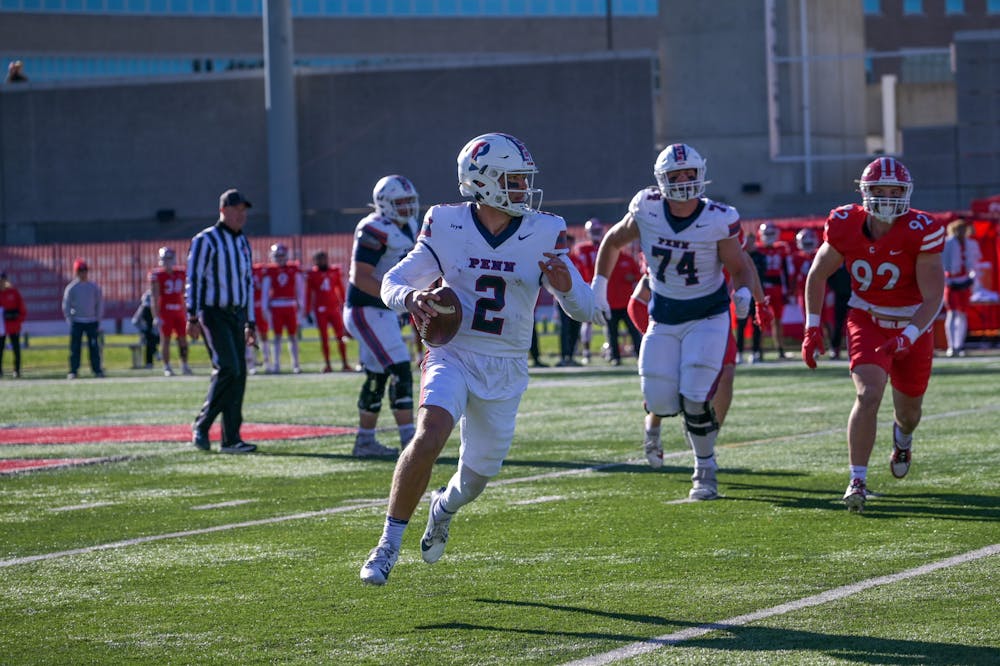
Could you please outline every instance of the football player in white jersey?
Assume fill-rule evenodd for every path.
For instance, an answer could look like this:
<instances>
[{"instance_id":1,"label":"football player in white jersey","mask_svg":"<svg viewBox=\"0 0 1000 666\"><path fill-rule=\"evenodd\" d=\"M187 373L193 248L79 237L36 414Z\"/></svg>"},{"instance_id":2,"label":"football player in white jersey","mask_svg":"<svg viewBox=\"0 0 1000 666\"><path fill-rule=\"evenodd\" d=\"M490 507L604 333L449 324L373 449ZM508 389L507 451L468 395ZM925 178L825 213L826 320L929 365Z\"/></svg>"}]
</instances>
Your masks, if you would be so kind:
<instances>
[{"instance_id":1,"label":"football player in white jersey","mask_svg":"<svg viewBox=\"0 0 1000 666\"><path fill-rule=\"evenodd\" d=\"M550 291L569 315L582 322L594 316L593 294L567 256L566 227L563 218L539 211L542 192L532 186L536 166L524 144L507 134L489 133L470 140L458 155L459 191L476 202L433 206L428 211L415 249L387 273L382 284L382 298L392 309L410 314L419 325L436 314L430 287L439 279L458 294L464 316L458 333L446 346L430 347L424 361L417 433L397 462L382 537L360 570L363 582L384 585L397 559L404 531L429 483L433 466L456 423L460 423L461 439L458 468L446 486L432 492L427 526L421 541L422 558L432 564L443 554L453 513L480 495L490 479L498 474L512 442L518 404L528 384L527 357L531 341L535 305L540 286Z\"/></svg>"},{"instance_id":2,"label":"football player in white jersey","mask_svg":"<svg viewBox=\"0 0 1000 666\"><path fill-rule=\"evenodd\" d=\"M607 311L607 282L621 249L638 238L649 264L648 271L652 295L649 311L651 323L644 335L639 360L639 372L646 411L664 417L683 413L686 439L694 451L695 465L689 497L693 500L707 500L719 497L714 449L719 427L711 402L721 370L731 325L729 312L730 294L723 272L724 266L731 276L738 317L746 317L752 296L758 301L758 316L765 319L770 311L763 292L740 245L740 219L736 209L704 197L706 162L691 146L674 144L661 151L653 167L658 186L640 190L632 199L627 214L606 233L599 249L593 286L595 308Z\"/></svg>"},{"instance_id":3,"label":"football player in white jersey","mask_svg":"<svg viewBox=\"0 0 1000 666\"><path fill-rule=\"evenodd\" d=\"M387 383L390 405L398 427L401 447L405 448L415 432L413 421L413 384L409 350L401 332L398 317L383 301L380 292L383 275L413 248L418 228L419 199L416 189L408 179L399 175L391 175L380 178L373 190L373 212L361 220L356 227L349 273L349 284L343 315L346 327L359 345L359 357L366 376L359 397L359 428L353 451L355 457L384 457L398 454L397 449L381 445L375 438L375 430Z\"/></svg>"}]
</instances>

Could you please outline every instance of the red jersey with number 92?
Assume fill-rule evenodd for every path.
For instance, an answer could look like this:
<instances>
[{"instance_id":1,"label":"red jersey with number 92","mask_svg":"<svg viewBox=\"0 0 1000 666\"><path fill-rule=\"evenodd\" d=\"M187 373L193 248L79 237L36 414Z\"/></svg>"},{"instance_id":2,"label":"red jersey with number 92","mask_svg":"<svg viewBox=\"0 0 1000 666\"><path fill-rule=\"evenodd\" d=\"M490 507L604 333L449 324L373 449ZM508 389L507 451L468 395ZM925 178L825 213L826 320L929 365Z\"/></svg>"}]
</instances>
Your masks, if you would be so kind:
<instances>
[{"instance_id":1,"label":"red jersey with number 92","mask_svg":"<svg viewBox=\"0 0 1000 666\"><path fill-rule=\"evenodd\" d=\"M866 232L865 224L867 213L861 205L853 204L832 210L827 220L823 239L843 256L852 281L851 306L890 316L910 317L923 300L916 281L916 259L920 253L940 253L944 246L945 228L928 214L914 209L894 220L888 232L877 240L872 240Z\"/></svg>"}]
</instances>

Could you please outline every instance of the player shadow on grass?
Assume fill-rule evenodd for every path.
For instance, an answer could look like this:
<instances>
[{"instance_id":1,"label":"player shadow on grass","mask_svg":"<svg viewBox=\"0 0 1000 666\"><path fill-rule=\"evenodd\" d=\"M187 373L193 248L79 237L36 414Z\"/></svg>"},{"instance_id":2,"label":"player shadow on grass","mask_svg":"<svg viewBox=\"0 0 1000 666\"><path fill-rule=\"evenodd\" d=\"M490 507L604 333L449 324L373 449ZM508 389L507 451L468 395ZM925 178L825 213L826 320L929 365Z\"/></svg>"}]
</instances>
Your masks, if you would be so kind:
<instances>
[{"instance_id":1,"label":"player shadow on grass","mask_svg":"<svg viewBox=\"0 0 1000 666\"><path fill-rule=\"evenodd\" d=\"M854 662L907 665L916 664L938 664L942 666L966 666L972 664L994 664L1000 662L1000 649L940 642L919 641L824 633L790 629L717 623L699 623L670 619L656 615L612 612L604 610L527 601L478 598L474 601L484 604L549 610L559 613L572 613L625 622L684 630L696 628L711 629L715 633L684 639L680 637L664 639L638 632L614 633L603 631L567 631L522 627L508 627L456 622L417 626L416 629L429 631L456 630L502 632L542 636L556 636L580 639L615 641L625 643L643 642L651 646L671 647L676 650L692 648L726 651L733 653L775 653L777 659L781 653L809 651L831 658Z\"/></svg>"},{"instance_id":2,"label":"player shadow on grass","mask_svg":"<svg viewBox=\"0 0 1000 666\"><path fill-rule=\"evenodd\" d=\"M1000 520L1000 496L928 492L924 493L904 492L895 492L892 482L886 482L883 488L875 488L861 515L868 518L889 519L927 517L945 518L962 521L979 521L994 523ZM800 487L727 482L722 484L722 491L747 493L743 496L728 495L727 499L765 503L784 508L845 511L839 487L832 488L807 489Z\"/></svg>"},{"instance_id":3,"label":"player shadow on grass","mask_svg":"<svg viewBox=\"0 0 1000 666\"><path fill-rule=\"evenodd\" d=\"M609 466L620 467L627 463L609 463L605 461L565 461L508 459L504 461L504 468L518 467L577 470L583 470L593 468L597 470ZM332 453L289 451L259 450L254 455L268 457L285 457L368 462L384 462L396 465L397 456L387 456L358 458L349 453ZM450 456L441 456L436 460L435 465L454 468L458 462L458 458Z\"/></svg>"}]
</instances>

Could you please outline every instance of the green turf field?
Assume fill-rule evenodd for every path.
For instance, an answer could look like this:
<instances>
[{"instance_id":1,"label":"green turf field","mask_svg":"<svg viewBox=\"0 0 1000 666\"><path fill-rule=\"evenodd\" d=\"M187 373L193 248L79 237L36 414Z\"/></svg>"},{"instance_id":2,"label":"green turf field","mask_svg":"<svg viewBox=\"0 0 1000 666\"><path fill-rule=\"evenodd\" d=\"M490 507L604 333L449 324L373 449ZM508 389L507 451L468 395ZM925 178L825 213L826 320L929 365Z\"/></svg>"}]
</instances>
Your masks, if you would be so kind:
<instances>
[{"instance_id":1,"label":"green turf field","mask_svg":"<svg viewBox=\"0 0 1000 666\"><path fill-rule=\"evenodd\" d=\"M719 441L720 501L685 504L692 462L677 419L664 421L665 466L649 470L641 453L641 406L635 366L535 370L518 419L516 440L504 470L482 497L455 516L446 555L434 566L421 562L418 543L428 510L421 504L404 539L404 549L387 587L363 587L357 573L380 533L393 462L352 459L352 436L261 442L255 456L198 453L186 442L68 444L0 447L2 458L111 458L113 462L0 477L0 664L563 664L998 664L1000 656L1000 357L938 360L908 478L896 481L888 471L891 412L886 402L868 484L878 494L861 515L847 513L839 499L847 483L845 427L853 391L845 363L826 363L813 373L794 361L738 367L734 403ZM208 369L199 347L193 377L163 378L158 371L128 370L125 356L108 361L108 379L66 381L64 350L35 351L21 381L0 380L0 419L5 427L190 423L205 394ZM319 375L316 352L309 348L305 375L256 376L249 380L245 413L249 422L354 426L359 375ZM458 446L454 436L436 467L432 484L444 484L455 468ZM395 445L395 433L386 430L382 442Z\"/></svg>"}]
</instances>

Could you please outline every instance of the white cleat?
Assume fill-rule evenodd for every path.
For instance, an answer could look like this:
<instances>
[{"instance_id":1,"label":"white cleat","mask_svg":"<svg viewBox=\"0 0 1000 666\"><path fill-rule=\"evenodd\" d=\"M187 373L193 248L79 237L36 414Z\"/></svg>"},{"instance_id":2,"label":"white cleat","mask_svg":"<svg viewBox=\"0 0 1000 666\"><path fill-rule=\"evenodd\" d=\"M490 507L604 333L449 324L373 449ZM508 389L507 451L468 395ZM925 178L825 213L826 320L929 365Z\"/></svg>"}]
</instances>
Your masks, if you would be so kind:
<instances>
[{"instance_id":1,"label":"white cleat","mask_svg":"<svg viewBox=\"0 0 1000 666\"><path fill-rule=\"evenodd\" d=\"M900 447L896 438L897 426L894 425L893 432L894 436L893 447L890 458L890 466L891 472L895 478L903 478L907 475L912 459L912 442L910 447L904 448Z\"/></svg>"},{"instance_id":2,"label":"white cleat","mask_svg":"<svg viewBox=\"0 0 1000 666\"><path fill-rule=\"evenodd\" d=\"M646 458L650 467L654 469L660 469L663 465L663 452L661 440L659 435L653 435L647 432L644 441L644 450Z\"/></svg>"},{"instance_id":3,"label":"white cleat","mask_svg":"<svg viewBox=\"0 0 1000 666\"><path fill-rule=\"evenodd\" d=\"M859 478L852 479L844 495L843 500L848 511L859 513L863 512L868 492L867 491L865 482Z\"/></svg>"},{"instance_id":4,"label":"white cleat","mask_svg":"<svg viewBox=\"0 0 1000 666\"><path fill-rule=\"evenodd\" d=\"M434 521L434 507L445 490L445 486L431 492L430 509L427 526L420 542L421 552L423 560L428 563L436 563L444 553L449 534L450 518L440 521Z\"/></svg>"},{"instance_id":5,"label":"white cleat","mask_svg":"<svg viewBox=\"0 0 1000 666\"><path fill-rule=\"evenodd\" d=\"M713 500L719 498L716 473L716 469L700 468L696 468L692 476L693 485L689 493L689 499L696 501Z\"/></svg>"},{"instance_id":6,"label":"white cleat","mask_svg":"<svg viewBox=\"0 0 1000 666\"><path fill-rule=\"evenodd\" d=\"M374 585L385 585L391 572L398 559L399 551L388 544L380 542L380 544L370 552L368 558L360 570L360 578L364 583Z\"/></svg>"},{"instance_id":7,"label":"white cleat","mask_svg":"<svg viewBox=\"0 0 1000 666\"><path fill-rule=\"evenodd\" d=\"M163 372L165 377L173 377L175 374L170 365L165 365L164 368Z\"/></svg>"}]
</instances>

